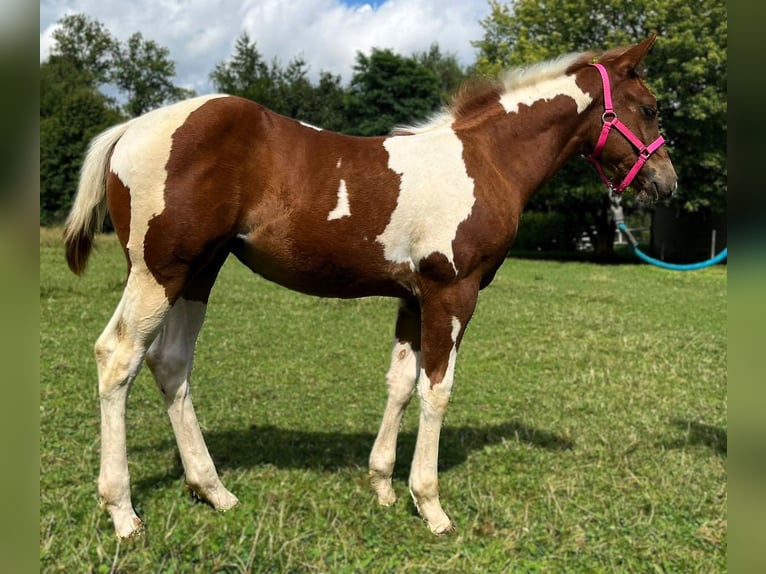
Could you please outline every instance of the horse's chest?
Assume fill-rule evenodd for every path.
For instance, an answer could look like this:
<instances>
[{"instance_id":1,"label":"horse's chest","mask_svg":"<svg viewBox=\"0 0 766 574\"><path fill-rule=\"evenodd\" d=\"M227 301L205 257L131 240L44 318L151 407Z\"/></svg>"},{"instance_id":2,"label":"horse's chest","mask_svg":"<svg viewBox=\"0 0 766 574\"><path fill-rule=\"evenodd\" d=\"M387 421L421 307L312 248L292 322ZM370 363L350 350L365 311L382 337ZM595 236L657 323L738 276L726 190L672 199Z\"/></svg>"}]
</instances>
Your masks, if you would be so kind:
<instances>
[{"instance_id":1,"label":"horse's chest","mask_svg":"<svg viewBox=\"0 0 766 574\"><path fill-rule=\"evenodd\" d=\"M463 159L463 146L456 134L450 130L427 138L419 139L411 136L391 137L383 144L389 155L388 167L400 176L400 181L396 206L384 230L376 239L383 246L385 258L391 262L408 264L417 269L421 261L434 253L442 254L456 270L453 246L460 224L470 216L475 202L474 181L468 174Z\"/></svg>"}]
</instances>

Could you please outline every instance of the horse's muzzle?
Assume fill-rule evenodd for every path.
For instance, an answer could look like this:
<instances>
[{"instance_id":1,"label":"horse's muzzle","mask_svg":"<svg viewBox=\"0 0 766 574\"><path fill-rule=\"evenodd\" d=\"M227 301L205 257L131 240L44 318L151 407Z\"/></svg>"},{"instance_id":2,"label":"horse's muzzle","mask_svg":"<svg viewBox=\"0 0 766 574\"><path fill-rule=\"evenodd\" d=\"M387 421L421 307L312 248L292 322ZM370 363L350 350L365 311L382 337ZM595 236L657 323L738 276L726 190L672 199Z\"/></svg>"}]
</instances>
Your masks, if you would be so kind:
<instances>
[{"instance_id":1,"label":"horse's muzzle","mask_svg":"<svg viewBox=\"0 0 766 574\"><path fill-rule=\"evenodd\" d=\"M669 162L667 167L659 168L646 166L635 182L634 188L636 192L636 196L639 201L646 202L652 202L666 199L672 196L677 188L677 174Z\"/></svg>"},{"instance_id":2,"label":"horse's muzzle","mask_svg":"<svg viewBox=\"0 0 766 574\"><path fill-rule=\"evenodd\" d=\"M677 175L671 164L666 169L656 172L655 176L652 180L652 184L655 188L657 199L666 199L672 196L677 189L678 183Z\"/></svg>"}]
</instances>

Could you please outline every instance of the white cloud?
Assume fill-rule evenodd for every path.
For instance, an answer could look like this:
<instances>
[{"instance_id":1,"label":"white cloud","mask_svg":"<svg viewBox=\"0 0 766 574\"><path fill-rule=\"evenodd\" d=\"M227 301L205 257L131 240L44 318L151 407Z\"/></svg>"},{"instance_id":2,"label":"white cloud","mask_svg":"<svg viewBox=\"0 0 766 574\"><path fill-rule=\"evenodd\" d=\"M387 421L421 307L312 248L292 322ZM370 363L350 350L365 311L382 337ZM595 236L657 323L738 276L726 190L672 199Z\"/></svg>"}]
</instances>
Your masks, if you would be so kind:
<instances>
[{"instance_id":1,"label":"white cloud","mask_svg":"<svg viewBox=\"0 0 766 574\"><path fill-rule=\"evenodd\" d=\"M300 54L308 63L312 78L324 70L341 75L345 83L350 79L356 52L368 53L372 47L388 48L405 55L425 50L436 41L443 52L455 53L464 66L473 63L475 51L469 42L481 38L482 32L479 22L489 11L487 0L392 0L362 3L357 0L222 0L134 0L130 2L117 2L113 0L40 0L40 61L48 56L52 44L51 34L57 20L67 14L82 13L103 23L114 36L123 41L135 31L169 49L177 71L176 83L203 93L211 91L208 76L216 64L229 58L236 40L242 31L247 31L267 61L277 58L284 64Z\"/></svg>"}]
</instances>

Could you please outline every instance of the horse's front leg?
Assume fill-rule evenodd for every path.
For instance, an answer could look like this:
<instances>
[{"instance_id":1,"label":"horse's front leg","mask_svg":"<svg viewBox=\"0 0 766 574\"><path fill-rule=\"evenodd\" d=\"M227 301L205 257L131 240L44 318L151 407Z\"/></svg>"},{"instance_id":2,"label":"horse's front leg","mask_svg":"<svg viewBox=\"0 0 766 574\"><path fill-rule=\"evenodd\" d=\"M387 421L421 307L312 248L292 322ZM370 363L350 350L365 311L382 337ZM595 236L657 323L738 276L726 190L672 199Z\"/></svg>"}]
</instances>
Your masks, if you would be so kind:
<instances>
[{"instance_id":1,"label":"horse's front leg","mask_svg":"<svg viewBox=\"0 0 766 574\"><path fill-rule=\"evenodd\" d=\"M397 318L390 368L387 374L387 384L388 396L382 422L369 459L369 473L371 484L377 495L380 504L386 506L393 504L396 498L392 485L392 475L395 462L397 439L403 414L412 395L420 368L420 310L417 302L401 300Z\"/></svg>"},{"instance_id":2,"label":"horse's front leg","mask_svg":"<svg viewBox=\"0 0 766 574\"><path fill-rule=\"evenodd\" d=\"M467 280L444 288L429 290L430 295L421 302L422 314L422 366L417 386L421 409L417 439L410 476L410 492L420 514L434 534L443 534L455 529L454 524L443 510L439 500L438 467L439 441L441 427L448 404L452 388L457 351L465 329L474 311L479 286Z\"/></svg>"}]
</instances>

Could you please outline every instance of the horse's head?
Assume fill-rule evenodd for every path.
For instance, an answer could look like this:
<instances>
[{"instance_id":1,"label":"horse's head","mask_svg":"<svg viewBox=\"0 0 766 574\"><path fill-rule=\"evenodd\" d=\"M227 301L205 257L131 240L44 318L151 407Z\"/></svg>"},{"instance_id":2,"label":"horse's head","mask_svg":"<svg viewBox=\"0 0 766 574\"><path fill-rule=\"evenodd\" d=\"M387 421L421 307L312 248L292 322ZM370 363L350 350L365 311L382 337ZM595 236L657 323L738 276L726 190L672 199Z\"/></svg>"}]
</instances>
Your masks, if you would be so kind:
<instances>
[{"instance_id":1,"label":"horse's head","mask_svg":"<svg viewBox=\"0 0 766 574\"><path fill-rule=\"evenodd\" d=\"M642 81L637 69L641 61L655 40L654 35L643 42L624 50L614 50L606 52L581 71L579 77L588 83L590 92L603 94L603 98L597 98L591 116L594 120L588 134L589 154L586 158L594 164L605 183L618 194L630 185L634 189L639 200L650 201L670 197L677 187L677 176L666 150L663 146L664 140L659 132L657 101ZM613 180L607 176L604 169L612 175Z\"/></svg>"}]
</instances>

